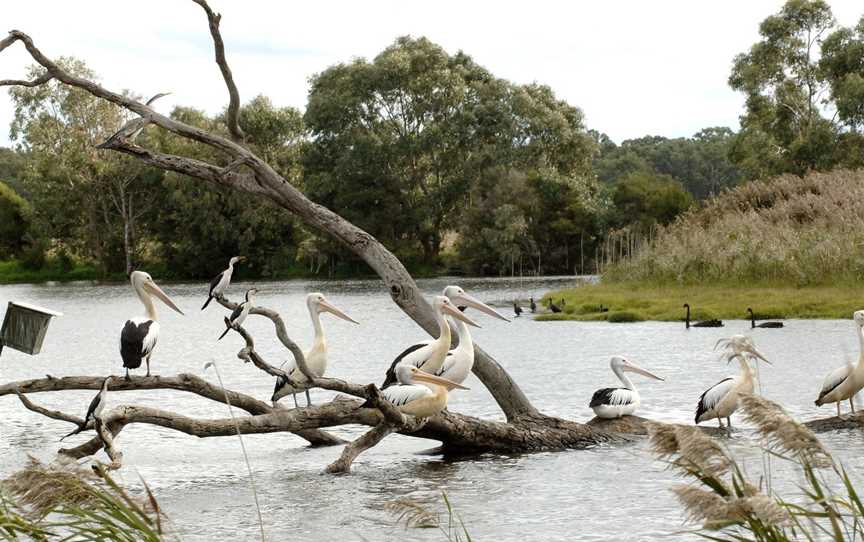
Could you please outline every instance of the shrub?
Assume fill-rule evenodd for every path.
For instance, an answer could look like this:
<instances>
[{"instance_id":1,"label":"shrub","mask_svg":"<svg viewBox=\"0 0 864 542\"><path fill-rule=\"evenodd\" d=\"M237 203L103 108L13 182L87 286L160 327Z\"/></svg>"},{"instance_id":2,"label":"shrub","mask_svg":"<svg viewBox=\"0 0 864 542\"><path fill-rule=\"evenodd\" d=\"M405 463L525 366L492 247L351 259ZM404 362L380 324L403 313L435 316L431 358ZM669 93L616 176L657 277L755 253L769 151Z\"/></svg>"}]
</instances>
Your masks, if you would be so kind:
<instances>
[{"instance_id":1,"label":"shrub","mask_svg":"<svg viewBox=\"0 0 864 542\"><path fill-rule=\"evenodd\" d=\"M607 322L618 323L626 323L643 321L644 319L638 314L634 312L630 311L616 311L614 312L610 312L607 317Z\"/></svg>"}]
</instances>

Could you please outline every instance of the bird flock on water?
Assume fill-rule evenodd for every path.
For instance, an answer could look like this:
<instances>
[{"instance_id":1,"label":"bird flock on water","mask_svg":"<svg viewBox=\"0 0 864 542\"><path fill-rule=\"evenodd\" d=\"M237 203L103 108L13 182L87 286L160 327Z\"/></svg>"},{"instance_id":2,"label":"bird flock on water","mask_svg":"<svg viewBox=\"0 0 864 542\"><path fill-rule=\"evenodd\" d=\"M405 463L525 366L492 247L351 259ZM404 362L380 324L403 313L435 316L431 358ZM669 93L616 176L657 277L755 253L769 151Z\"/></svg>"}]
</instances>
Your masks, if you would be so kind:
<instances>
[{"instance_id":1,"label":"bird flock on water","mask_svg":"<svg viewBox=\"0 0 864 542\"><path fill-rule=\"evenodd\" d=\"M495 309L467 293L460 287L450 285L432 299L431 304L438 328L437 338L410 345L393 360L381 384L382 396L404 414L422 418L434 416L446 408L450 390L469 390L464 384L474 365L474 345L469 327L480 327L468 313L469 309L503 321L510 321ZM720 348L727 363L736 360L740 366L740 374L723 379L703 392L697 403L694 420L696 424L717 418L720 427L732 428L731 416L737 409L741 395L753 393L757 386L756 363L771 364L747 335L734 335L716 342L715 349ZM154 298L182 315L182 311L145 271L133 271L130 276L131 287L144 307L145 315L131 318L124 323L120 339L120 352L127 380L131 379L129 372L146 364L146 376L150 376L150 361L161 331ZM591 397L589 406L599 418L616 418L634 414L641 404L640 394L626 373L630 373L661 381L665 380L624 356L611 356L610 367L623 386L598 389ZM815 402L817 406L834 403L840 416L840 403L848 399L853 415L855 411L853 398L864 386L864 311L856 311L853 316L861 352L857 363L848 363L827 375ZM321 293L314 292L307 295L306 304L314 331L312 347L303 353L308 369L317 377L324 376L328 368L328 350L321 315L326 312L355 325L359 323L334 305ZM294 407L300 408L296 394L305 392L307 408L312 405L309 381L292 360L282 365L287 378L277 377L271 400L275 407L286 395L292 395ZM83 422L65 438L84 431L104 413L109 386L115 377L108 376L91 402ZM215 299L222 301L230 285L235 265L246 258L232 257L227 268L211 280L203 310ZM250 288L226 320L226 328L217 340L242 324L255 309L256 288ZM685 328L723 327L720 320L691 321L690 305L685 303ZM764 322L757 325L752 308L747 308L752 328L782 328L783 322ZM458 343L452 348L451 324L457 331ZM522 313L518 303L513 303L516 317ZM553 310L565 304L562 298L560 306L548 301ZM530 307L533 313L537 306L531 297Z\"/></svg>"}]
</instances>

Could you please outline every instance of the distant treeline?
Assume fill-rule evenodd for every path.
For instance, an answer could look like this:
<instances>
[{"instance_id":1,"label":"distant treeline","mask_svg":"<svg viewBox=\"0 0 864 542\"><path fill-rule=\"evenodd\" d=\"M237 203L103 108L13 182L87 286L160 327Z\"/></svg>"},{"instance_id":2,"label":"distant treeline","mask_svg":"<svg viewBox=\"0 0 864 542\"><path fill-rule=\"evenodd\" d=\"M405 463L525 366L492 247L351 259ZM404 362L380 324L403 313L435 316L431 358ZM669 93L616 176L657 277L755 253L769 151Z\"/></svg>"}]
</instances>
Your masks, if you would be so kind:
<instances>
[{"instance_id":1,"label":"distant treeline","mask_svg":"<svg viewBox=\"0 0 864 542\"><path fill-rule=\"evenodd\" d=\"M557 98L550 88L538 84L518 85L496 77L461 51L451 55L425 38L400 38L371 61L360 59L330 67L312 78L306 111L276 106L262 95L244 104L239 118L249 146L312 199L327 206L379 238L416 272L460 271L471 274L536 274L595 272L615 254L631 253L638 242L707 198L750 179L861 165L864 158L864 18L856 28L837 28L827 3L793 0L761 25L762 40L736 59L728 82L747 97L741 132L709 127L688 138L643 137L617 145L602 133L586 128L581 110ZM368 272L365 267L334 242L308 229L268 202L144 167L129 158L95 148L129 119L127 112L54 82L39 88L12 88L16 112L10 133L17 146L0 152L0 261L14 259L29 267L94 265L103 275L118 275L140 266L177 278L208 277L232 255L245 254L251 263L239 272L262 277L284 277L298 274L355 275ZM211 151L152 128L139 135L138 144L164 152L225 162ZM199 127L222 131L221 119L190 107L176 107L170 115ZM78 75L96 77L82 62L68 57L59 61Z\"/></svg>"}]
</instances>

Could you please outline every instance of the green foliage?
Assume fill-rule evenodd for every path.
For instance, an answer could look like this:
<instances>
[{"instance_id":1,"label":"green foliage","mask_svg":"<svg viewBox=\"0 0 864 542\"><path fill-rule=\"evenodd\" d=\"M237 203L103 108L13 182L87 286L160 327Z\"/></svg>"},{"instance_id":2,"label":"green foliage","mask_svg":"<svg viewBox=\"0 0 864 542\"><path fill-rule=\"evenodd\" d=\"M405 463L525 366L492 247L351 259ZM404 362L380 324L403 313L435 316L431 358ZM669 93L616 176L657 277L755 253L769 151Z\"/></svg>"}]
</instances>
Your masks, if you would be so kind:
<instances>
[{"instance_id":1,"label":"green foliage","mask_svg":"<svg viewBox=\"0 0 864 542\"><path fill-rule=\"evenodd\" d=\"M728 84L746 96L746 110L741 119L742 127L730 155L750 179L789 172L799 174L812 170L826 170L837 166L858 167L864 162L860 155L841 152L845 146L860 147L862 137L856 130L864 119L864 82L861 77L864 60L864 24L860 23L856 29L839 28L828 34L836 25L829 4L821 0L789 0L778 13L765 19L760 26L761 40L736 58ZM837 111L837 119L826 119L822 113L826 104ZM822 98L830 90L830 99ZM821 49L821 59L816 53Z\"/></svg>"},{"instance_id":2,"label":"green foliage","mask_svg":"<svg viewBox=\"0 0 864 542\"><path fill-rule=\"evenodd\" d=\"M611 323L626 323L642 321L643 319L640 315L634 312L628 311L616 311L608 313L607 321Z\"/></svg>"},{"instance_id":3,"label":"green foliage","mask_svg":"<svg viewBox=\"0 0 864 542\"><path fill-rule=\"evenodd\" d=\"M25 236L29 228L31 212L29 204L22 198L7 184L0 182L0 257L8 257L19 253L25 245Z\"/></svg>"},{"instance_id":4,"label":"green foliage","mask_svg":"<svg viewBox=\"0 0 864 542\"><path fill-rule=\"evenodd\" d=\"M618 227L624 227L635 224L641 231L646 231L656 224L667 225L689 208L693 204L693 200L680 183L667 175L638 172L633 172L622 179L613 187L612 200L614 207L613 224Z\"/></svg>"},{"instance_id":5,"label":"green foliage","mask_svg":"<svg viewBox=\"0 0 864 542\"><path fill-rule=\"evenodd\" d=\"M730 160L728 156L735 134L726 127L705 128L690 138L667 139L663 137L653 136L625 141L618 147L604 135L594 132L600 151L595 158L594 167L598 178L605 183L613 184L623 179L637 174L654 176L661 175L670 177L681 183L693 197L700 200L719 193L722 189L737 185L741 178L741 172Z\"/></svg>"}]
</instances>

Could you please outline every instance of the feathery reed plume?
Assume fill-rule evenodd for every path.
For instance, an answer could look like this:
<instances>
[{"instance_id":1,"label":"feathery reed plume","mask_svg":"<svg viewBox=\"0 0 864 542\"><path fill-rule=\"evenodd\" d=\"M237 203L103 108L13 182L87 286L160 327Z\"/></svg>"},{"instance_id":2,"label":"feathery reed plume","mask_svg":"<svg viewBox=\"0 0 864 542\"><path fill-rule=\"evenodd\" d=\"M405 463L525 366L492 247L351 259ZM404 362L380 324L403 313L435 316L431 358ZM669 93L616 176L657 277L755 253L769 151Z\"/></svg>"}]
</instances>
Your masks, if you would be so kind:
<instances>
[{"instance_id":1,"label":"feathery reed plume","mask_svg":"<svg viewBox=\"0 0 864 542\"><path fill-rule=\"evenodd\" d=\"M404 523L406 528L433 528L440 525L438 514L431 511L418 501L410 498L401 498L389 502L384 505L384 509L392 514L396 515L396 519L397 523Z\"/></svg>"},{"instance_id":2,"label":"feathery reed plume","mask_svg":"<svg viewBox=\"0 0 864 542\"><path fill-rule=\"evenodd\" d=\"M784 411L781 406L763 397L749 394L743 394L740 399L745 418L750 423L756 426L758 432L769 448L800 458L817 467L825 467L830 466L834 463L829 453L811 430L795 420Z\"/></svg>"},{"instance_id":3,"label":"feathery reed plume","mask_svg":"<svg viewBox=\"0 0 864 542\"><path fill-rule=\"evenodd\" d=\"M91 471L74 466L45 465L30 455L26 467L4 479L0 485L9 494L17 498L19 502L28 506L32 515L39 518L44 517L61 506L82 506L99 498L90 489L89 482L95 482L96 478Z\"/></svg>"},{"instance_id":4,"label":"feathery reed plume","mask_svg":"<svg viewBox=\"0 0 864 542\"><path fill-rule=\"evenodd\" d=\"M775 527L782 527L791 523L791 517L789 513L772 498L763 494L753 495L753 496L736 499L732 501L728 504L728 516L738 522L746 522L751 515L756 518L764 524Z\"/></svg>"},{"instance_id":5,"label":"feathery reed plume","mask_svg":"<svg viewBox=\"0 0 864 542\"><path fill-rule=\"evenodd\" d=\"M677 462L688 468L697 468L700 472L716 478L728 472L731 462L724 448L713 439L707 436L699 429L694 427L676 426L675 431L680 456Z\"/></svg>"},{"instance_id":6,"label":"feathery reed plume","mask_svg":"<svg viewBox=\"0 0 864 542\"><path fill-rule=\"evenodd\" d=\"M692 485L680 484L673 487L672 491L678 500L684 506L686 522L701 523L708 529L719 529L733 522L729 514L729 502L713 491L702 489Z\"/></svg>"}]
</instances>

